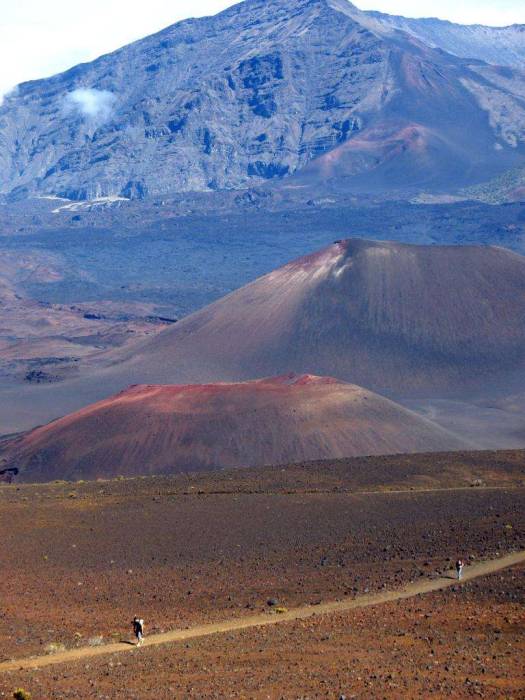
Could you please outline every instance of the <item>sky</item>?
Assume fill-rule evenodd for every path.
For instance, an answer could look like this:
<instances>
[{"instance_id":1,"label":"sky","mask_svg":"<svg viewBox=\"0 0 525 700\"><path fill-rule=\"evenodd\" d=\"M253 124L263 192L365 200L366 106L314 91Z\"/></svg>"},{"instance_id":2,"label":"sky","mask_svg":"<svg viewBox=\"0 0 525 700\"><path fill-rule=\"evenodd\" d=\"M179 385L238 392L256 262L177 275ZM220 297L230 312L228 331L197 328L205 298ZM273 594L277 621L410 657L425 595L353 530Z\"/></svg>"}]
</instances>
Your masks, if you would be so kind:
<instances>
[{"instance_id":1,"label":"sky","mask_svg":"<svg viewBox=\"0 0 525 700\"><path fill-rule=\"evenodd\" d=\"M124 0L0 0L0 97L20 82L48 76L66 69L80 62L88 61L185 18L214 14L233 4L232 0L151 0L145 2L132 2ZM525 23L525 0L417 0L357 0L353 3L362 9L371 9L412 17L438 17L466 24L478 23L499 26L515 23Z\"/></svg>"}]
</instances>

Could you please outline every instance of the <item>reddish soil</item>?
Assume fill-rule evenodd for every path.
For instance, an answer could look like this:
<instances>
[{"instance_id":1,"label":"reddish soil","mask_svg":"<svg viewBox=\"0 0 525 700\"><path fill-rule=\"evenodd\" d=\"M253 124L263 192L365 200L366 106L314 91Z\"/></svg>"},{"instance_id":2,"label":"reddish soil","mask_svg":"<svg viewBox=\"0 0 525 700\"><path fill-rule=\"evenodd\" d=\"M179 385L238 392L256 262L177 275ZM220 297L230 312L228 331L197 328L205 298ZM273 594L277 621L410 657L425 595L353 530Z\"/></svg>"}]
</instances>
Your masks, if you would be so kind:
<instances>
[{"instance_id":1,"label":"reddish soil","mask_svg":"<svg viewBox=\"0 0 525 700\"><path fill-rule=\"evenodd\" d=\"M116 304L100 302L72 305L49 304L17 297L6 301L0 288L0 378L7 384L52 384L76 376L83 364L91 362L104 350L124 347L161 331L165 326L155 320L153 305L127 304ZM0 425L0 434L5 431Z\"/></svg>"},{"instance_id":2,"label":"reddish soil","mask_svg":"<svg viewBox=\"0 0 525 700\"><path fill-rule=\"evenodd\" d=\"M287 375L281 377L241 383L176 386L137 386L12 440L0 452L6 467L19 467L23 481L42 482L57 479L77 479L110 478L122 475L161 474L235 467L247 467L362 455L402 453L462 448L466 444L431 422L379 395L332 378Z\"/></svg>"},{"instance_id":3,"label":"reddish soil","mask_svg":"<svg viewBox=\"0 0 525 700\"><path fill-rule=\"evenodd\" d=\"M34 671L8 673L1 680L0 697L8 697L15 688L22 687L32 691L34 700L85 698L110 700L125 697L131 700L153 700L159 698L251 698L256 699L337 698L344 694L346 698L469 698L476 697L518 700L525 695L525 676L522 660L525 653L523 605L525 601L525 566L518 566L447 590L380 606L316 617L266 628L241 631L166 646L145 648L130 654L116 654L98 659Z\"/></svg>"},{"instance_id":4,"label":"reddish soil","mask_svg":"<svg viewBox=\"0 0 525 700\"><path fill-rule=\"evenodd\" d=\"M0 262L0 380L7 385L52 384L76 375L82 363L90 361L105 349L126 346L146 336L159 332L164 326L155 315L154 304L148 303L97 301L74 304L56 304L41 302L31 297L25 288L28 283L51 283L63 280L69 271L61 256L42 252L3 252ZM0 424L0 435L9 431Z\"/></svg>"},{"instance_id":5,"label":"reddish soil","mask_svg":"<svg viewBox=\"0 0 525 700\"><path fill-rule=\"evenodd\" d=\"M379 458L374 470L373 459L348 461L346 483L342 477L343 464L304 467L304 478L293 489L286 470L241 471L218 474L70 484L4 486L0 488L0 526L4 546L0 551L1 595L0 659L13 658L44 651L48 644L81 645L97 634L109 641L127 631L127 621L138 612L147 619L150 632L239 616L263 609L268 597L276 597L288 607L399 586L411 580L425 579L446 568L458 556L488 557L525 547L525 489L520 484L519 452L492 456L492 487L465 487L464 477L476 455L465 455L462 466L452 454L447 472L445 455L439 457L444 480L438 490L415 490L426 483L399 458ZM404 484L405 492L385 492L381 474L390 474L387 489ZM370 480L352 477L368 463ZM478 458L488 474L489 453ZM354 494L335 485L343 483L357 489ZM498 463L502 465L500 486L495 482ZM420 463L431 464L432 455L418 457ZM414 466L417 457L406 458Z\"/></svg>"}]
</instances>

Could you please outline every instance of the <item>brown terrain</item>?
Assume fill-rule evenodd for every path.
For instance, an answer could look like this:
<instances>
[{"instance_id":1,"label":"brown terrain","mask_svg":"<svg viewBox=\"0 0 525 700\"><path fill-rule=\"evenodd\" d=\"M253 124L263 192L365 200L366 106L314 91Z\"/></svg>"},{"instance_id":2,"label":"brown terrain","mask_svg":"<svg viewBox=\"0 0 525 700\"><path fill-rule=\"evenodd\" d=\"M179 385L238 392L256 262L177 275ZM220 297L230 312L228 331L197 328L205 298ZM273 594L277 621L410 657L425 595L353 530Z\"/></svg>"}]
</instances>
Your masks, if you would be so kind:
<instances>
[{"instance_id":1,"label":"brown terrain","mask_svg":"<svg viewBox=\"0 0 525 700\"><path fill-rule=\"evenodd\" d=\"M293 372L337 377L402 402L414 401L413 407L431 420L434 409L440 424L450 429L451 421L470 444L478 448L525 446L525 416L522 408L499 410L496 420L484 412L484 403L523 391L525 359L525 258L502 248L467 246L420 246L349 239L291 263L259 279L146 340L88 358L77 379L45 387L26 387L3 393L5 409L0 407L0 420L5 426L4 433L16 432L55 419L122 390L132 384L235 382Z\"/></svg>"},{"instance_id":2,"label":"brown terrain","mask_svg":"<svg viewBox=\"0 0 525 700\"><path fill-rule=\"evenodd\" d=\"M58 255L31 252L15 254L3 250L0 262L0 378L4 384L11 382L18 386L22 383L37 384L59 382L78 373L80 364L88 358L110 348L121 347L137 339L161 330L162 325L155 317L153 304L102 301L77 303L71 305L46 303L33 298L27 291L28 284L50 284L62 280L66 274L65 263Z\"/></svg>"},{"instance_id":3,"label":"brown terrain","mask_svg":"<svg viewBox=\"0 0 525 700\"><path fill-rule=\"evenodd\" d=\"M175 386L137 386L0 445L0 466L20 468L23 481L49 481L55 479L77 479L184 472L229 467L249 467L354 456L462 449L467 443L433 423L379 395L335 379L303 375L288 375L280 377L241 383Z\"/></svg>"},{"instance_id":4,"label":"brown terrain","mask_svg":"<svg viewBox=\"0 0 525 700\"><path fill-rule=\"evenodd\" d=\"M522 698L525 689L523 627L525 566L521 565L468 583L407 601L385 603L381 608L364 608L350 612L316 616L294 622L206 637L161 647L145 648L131 654L115 654L74 664L6 675L6 698L11 688L31 687L36 698L123 698L122 692L131 700L165 698L247 698L254 699L339 698L343 692L346 698L493 698L515 700Z\"/></svg>"},{"instance_id":5,"label":"brown terrain","mask_svg":"<svg viewBox=\"0 0 525 700\"><path fill-rule=\"evenodd\" d=\"M5 546L0 550L2 614L0 630L0 662L103 645L129 638L129 621L135 613L145 617L148 636L207 623L221 623L260 614L272 615L278 607L289 609L352 599L421 584L421 591L442 583L450 588L402 600L391 600L366 609L335 606L331 614L284 621L280 624L150 647L131 653L110 648L107 656L23 671L0 669L0 690L6 698L21 685L35 698L119 698L222 697L262 698L337 697L468 697L521 698L525 689L523 673L523 568L508 568L484 579L482 560L494 560L525 549L525 456L523 451L363 458L289 467L69 484L13 485L0 487L0 525ZM468 560L467 572L481 576L459 586L450 581L450 566L459 555Z\"/></svg>"}]
</instances>

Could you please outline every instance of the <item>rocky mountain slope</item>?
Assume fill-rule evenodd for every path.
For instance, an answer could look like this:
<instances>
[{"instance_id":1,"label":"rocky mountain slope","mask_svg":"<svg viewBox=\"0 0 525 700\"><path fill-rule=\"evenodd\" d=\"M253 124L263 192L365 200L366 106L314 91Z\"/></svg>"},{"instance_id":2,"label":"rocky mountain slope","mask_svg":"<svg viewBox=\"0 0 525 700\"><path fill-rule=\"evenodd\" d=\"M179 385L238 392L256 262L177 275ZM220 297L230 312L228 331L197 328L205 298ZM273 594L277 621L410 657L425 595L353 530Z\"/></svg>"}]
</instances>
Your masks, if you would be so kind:
<instances>
[{"instance_id":1,"label":"rocky mountain slope","mask_svg":"<svg viewBox=\"0 0 525 700\"><path fill-rule=\"evenodd\" d=\"M117 395L34 431L9 443L1 455L7 466L14 464L22 470L22 480L37 481L183 472L229 467L247 467L351 456L459 449L466 445L460 439L408 410L364 389L329 378L293 375L245 383L179 386L135 386Z\"/></svg>"},{"instance_id":2,"label":"rocky mountain slope","mask_svg":"<svg viewBox=\"0 0 525 700\"><path fill-rule=\"evenodd\" d=\"M377 12L365 12L369 17L377 21L384 27L391 27L409 33L432 48L439 48L451 54L465 58L475 58L494 65L507 66L523 69L525 65L525 24L517 24L504 27L494 27L479 25L463 25L435 18L414 19Z\"/></svg>"},{"instance_id":3,"label":"rocky mountain slope","mask_svg":"<svg viewBox=\"0 0 525 700\"><path fill-rule=\"evenodd\" d=\"M348 189L375 191L466 186L497 175L520 162L524 149L525 102L523 73L514 68L492 69L476 60L462 59L432 48L405 31L401 31L358 10L345 0L247 0L214 17L180 22L159 33L49 79L24 83L0 106L0 193L22 197L34 193L86 199L102 196L137 198L173 191L241 188L299 174L299 182L343 181Z\"/></svg>"}]
</instances>

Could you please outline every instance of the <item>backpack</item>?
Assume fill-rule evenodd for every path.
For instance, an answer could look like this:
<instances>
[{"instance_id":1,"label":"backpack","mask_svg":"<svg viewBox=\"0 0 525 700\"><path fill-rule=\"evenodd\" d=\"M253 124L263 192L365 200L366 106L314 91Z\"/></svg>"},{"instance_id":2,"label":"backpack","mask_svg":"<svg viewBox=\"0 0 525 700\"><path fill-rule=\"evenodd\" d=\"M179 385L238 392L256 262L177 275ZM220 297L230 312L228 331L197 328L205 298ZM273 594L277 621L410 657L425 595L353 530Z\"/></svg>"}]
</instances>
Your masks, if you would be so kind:
<instances>
[{"instance_id":1,"label":"backpack","mask_svg":"<svg viewBox=\"0 0 525 700\"><path fill-rule=\"evenodd\" d=\"M133 621L134 632L137 634L143 632L143 626L144 622L142 619L138 620L138 619Z\"/></svg>"}]
</instances>

